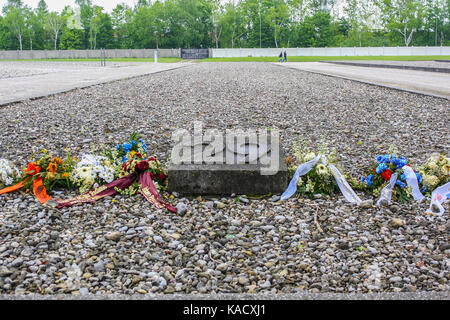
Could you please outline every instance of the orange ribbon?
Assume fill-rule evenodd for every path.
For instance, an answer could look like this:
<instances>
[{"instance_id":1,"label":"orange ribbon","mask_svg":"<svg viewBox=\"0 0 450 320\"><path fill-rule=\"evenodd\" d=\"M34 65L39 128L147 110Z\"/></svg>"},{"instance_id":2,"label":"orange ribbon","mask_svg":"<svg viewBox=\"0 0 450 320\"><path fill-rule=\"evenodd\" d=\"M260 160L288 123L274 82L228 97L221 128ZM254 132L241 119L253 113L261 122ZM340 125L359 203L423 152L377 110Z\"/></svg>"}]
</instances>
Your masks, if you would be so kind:
<instances>
[{"instance_id":1,"label":"orange ribbon","mask_svg":"<svg viewBox=\"0 0 450 320\"><path fill-rule=\"evenodd\" d=\"M51 200L51 197L47 194L45 186L44 187L42 178L38 178L33 181L33 191L37 199L43 204L47 203L47 201Z\"/></svg>"},{"instance_id":2,"label":"orange ribbon","mask_svg":"<svg viewBox=\"0 0 450 320\"><path fill-rule=\"evenodd\" d=\"M13 186L8 187L0 190L0 195L15 191L21 188L25 185L26 180L23 181Z\"/></svg>"},{"instance_id":3,"label":"orange ribbon","mask_svg":"<svg viewBox=\"0 0 450 320\"><path fill-rule=\"evenodd\" d=\"M47 203L51 198L47 193L45 186L43 185L43 181L41 177L37 177L33 182L33 191L37 199L43 204ZM26 182L34 175L40 172L40 167L36 166L33 164L28 164L27 175L31 176L13 186L8 187L0 190L0 195L15 191L25 186Z\"/></svg>"}]
</instances>

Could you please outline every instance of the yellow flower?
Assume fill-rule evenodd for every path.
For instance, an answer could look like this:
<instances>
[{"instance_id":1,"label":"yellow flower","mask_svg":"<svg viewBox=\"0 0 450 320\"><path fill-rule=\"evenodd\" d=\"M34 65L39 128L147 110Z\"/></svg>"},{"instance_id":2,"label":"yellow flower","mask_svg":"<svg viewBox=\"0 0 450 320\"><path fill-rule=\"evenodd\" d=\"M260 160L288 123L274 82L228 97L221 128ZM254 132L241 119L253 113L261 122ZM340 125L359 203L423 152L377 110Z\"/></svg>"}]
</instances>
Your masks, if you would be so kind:
<instances>
[{"instance_id":1,"label":"yellow flower","mask_svg":"<svg viewBox=\"0 0 450 320\"><path fill-rule=\"evenodd\" d=\"M130 158L133 158L136 153L135 151L131 151L130 154Z\"/></svg>"},{"instance_id":2,"label":"yellow flower","mask_svg":"<svg viewBox=\"0 0 450 320\"><path fill-rule=\"evenodd\" d=\"M423 178L423 185L428 188L432 188L433 187L439 183L439 180L436 176L432 175L425 175Z\"/></svg>"},{"instance_id":3,"label":"yellow flower","mask_svg":"<svg viewBox=\"0 0 450 320\"><path fill-rule=\"evenodd\" d=\"M69 177L70 175L70 174L66 172L62 174L62 178L64 178L65 179Z\"/></svg>"},{"instance_id":4,"label":"yellow flower","mask_svg":"<svg viewBox=\"0 0 450 320\"><path fill-rule=\"evenodd\" d=\"M449 175L450 173L450 165L448 164L444 164L442 168L442 171L443 175Z\"/></svg>"},{"instance_id":5,"label":"yellow flower","mask_svg":"<svg viewBox=\"0 0 450 320\"><path fill-rule=\"evenodd\" d=\"M52 172L47 172L46 177L47 180L55 180L56 178L56 174Z\"/></svg>"}]
</instances>

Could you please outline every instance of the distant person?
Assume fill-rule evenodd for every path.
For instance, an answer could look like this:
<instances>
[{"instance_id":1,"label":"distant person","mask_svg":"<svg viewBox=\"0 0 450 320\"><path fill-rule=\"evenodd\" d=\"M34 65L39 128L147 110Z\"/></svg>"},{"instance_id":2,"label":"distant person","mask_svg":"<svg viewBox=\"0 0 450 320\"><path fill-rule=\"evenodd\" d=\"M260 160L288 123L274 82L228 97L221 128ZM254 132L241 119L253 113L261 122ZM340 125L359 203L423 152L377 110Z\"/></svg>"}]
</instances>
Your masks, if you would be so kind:
<instances>
[{"instance_id":1,"label":"distant person","mask_svg":"<svg viewBox=\"0 0 450 320\"><path fill-rule=\"evenodd\" d=\"M280 59L279 62L283 62L283 52L281 52L279 56Z\"/></svg>"},{"instance_id":2,"label":"distant person","mask_svg":"<svg viewBox=\"0 0 450 320\"><path fill-rule=\"evenodd\" d=\"M287 53L288 52L284 51L284 62L287 62Z\"/></svg>"}]
</instances>

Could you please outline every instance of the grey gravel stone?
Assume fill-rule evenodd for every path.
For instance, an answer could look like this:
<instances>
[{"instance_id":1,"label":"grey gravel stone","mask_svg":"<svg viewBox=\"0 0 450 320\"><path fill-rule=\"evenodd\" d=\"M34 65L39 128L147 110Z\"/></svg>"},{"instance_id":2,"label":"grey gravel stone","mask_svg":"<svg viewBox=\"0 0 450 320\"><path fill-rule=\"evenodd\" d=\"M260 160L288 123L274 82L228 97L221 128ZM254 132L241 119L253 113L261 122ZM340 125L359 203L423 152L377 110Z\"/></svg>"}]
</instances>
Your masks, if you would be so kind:
<instances>
[{"instance_id":1,"label":"grey gravel stone","mask_svg":"<svg viewBox=\"0 0 450 320\"><path fill-rule=\"evenodd\" d=\"M191 195L171 199L170 194L162 193L163 198L179 208L178 215L155 207L140 196L131 197L120 195L60 210L41 206L32 194L15 192L0 196L0 295L35 294L75 296L76 291L107 297L111 294L134 295L185 294L244 293L251 291L278 296L300 292L352 295L366 294L370 291L395 296L399 290L412 291L418 297L423 292L444 293L449 291L447 271L449 250L447 214L441 217L424 215L427 203L393 203L384 209L371 206L363 208L347 204L340 194L320 198L294 197L281 202L275 200L279 195L251 199L243 195L223 196L206 197L215 205L209 209L203 200ZM27 162L31 152L46 148L63 158L66 146L76 157L91 150L83 141L90 139L97 144L112 147L126 140L133 131L139 132L149 145L153 155L165 164L173 146L170 136L174 128L191 129L193 120L201 120L208 127L224 130L231 127L250 128L279 128L281 133L280 143L286 154L293 156L292 145L300 134L313 148L325 135L331 147L335 147L344 171L354 177L360 177L378 154L385 153L400 137L403 142L399 151L414 163L421 163L432 152L446 152L448 146L433 137L448 135L448 101L287 69L264 63L217 63L211 64L193 64L183 69L91 87L0 108L0 158L11 158L23 167ZM72 198L78 194L73 190L56 190L48 193L54 198ZM392 219L402 219L404 224L397 227L391 224ZM369 202L376 199L357 191L358 195ZM123 233L119 240L111 240L114 232ZM418 109L421 117L412 117Z\"/></svg>"}]
</instances>

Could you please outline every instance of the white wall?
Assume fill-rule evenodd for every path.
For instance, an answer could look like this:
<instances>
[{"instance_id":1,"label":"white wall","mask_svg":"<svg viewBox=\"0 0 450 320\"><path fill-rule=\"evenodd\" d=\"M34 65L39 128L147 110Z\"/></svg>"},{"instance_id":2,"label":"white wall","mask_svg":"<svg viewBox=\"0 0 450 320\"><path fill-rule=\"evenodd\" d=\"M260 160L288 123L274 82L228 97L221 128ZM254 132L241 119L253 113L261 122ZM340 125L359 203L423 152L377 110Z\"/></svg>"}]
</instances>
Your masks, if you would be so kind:
<instances>
[{"instance_id":1,"label":"white wall","mask_svg":"<svg viewBox=\"0 0 450 320\"><path fill-rule=\"evenodd\" d=\"M240 57L277 57L281 51L286 51L288 56L371 56L403 56L426 55L450 55L450 47L445 47L352 47L330 48L259 48L247 49L249 48L229 49L212 49L212 57L217 58Z\"/></svg>"}]
</instances>

